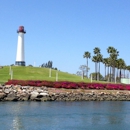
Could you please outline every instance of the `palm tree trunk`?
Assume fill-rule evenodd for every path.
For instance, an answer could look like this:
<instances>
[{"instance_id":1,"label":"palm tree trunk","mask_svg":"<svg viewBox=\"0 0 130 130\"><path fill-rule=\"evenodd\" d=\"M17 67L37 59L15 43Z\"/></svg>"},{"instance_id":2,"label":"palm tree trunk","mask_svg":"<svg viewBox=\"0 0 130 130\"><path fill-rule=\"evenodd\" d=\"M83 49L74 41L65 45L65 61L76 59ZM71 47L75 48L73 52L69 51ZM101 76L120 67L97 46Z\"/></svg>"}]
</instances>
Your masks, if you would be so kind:
<instances>
[{"instance_id":1,"label":"palm tree trunk","mask_svg":"<svg viewBox=\"0 0 130 130\"><path fill-rule=\"evenodd\" d=\"M110 83L111 81L111 65L110 67Z\"/></svg>"},{"instance_id":2,"label":"palm tree trunk","mask_svg":"<svg viewBox=\"0 0 130 130\"><path fill-rule=\"evenodd\" d=\"M108 76L107 81L109 78L109 65L108 67L107 76Z\"/></svg>"},{"instance_id":3,"label":"palm tree trunk","mask_svg":"<svg viewBox=\"0 0 130 130\"><path fill-rule=\"evenodd\" d=\"M115 74L116 72L115 66L114 68L114 81L116 81L116 79L117 79Z\"/></svg>"},{"instance_id":4,"label":"palm tree trunk","mask_svg":"<svg viewBox=\"0 0 130 130\"><path fill-rule=\"evenodd\" d=\"M114 76L113 76L115 80L115 73L116 70L114 65L114 73L113 74Z\"/></svg>"},{"instance_id":5,"label":"palm tree trunk","mask_svg":"<svg viewBox=\"0 0 130 130\"><path fill-rule=\"evenodd\" d=\"M96 81L97 79L97 61L96 63Z\"/></svg>"},{"instance_id":6,"label":"palm tree trunk","mask_svg":"<svg viewBox=\"0 0 130 130\"><path fill-rule=\"evenodd\" d=\"M120 70L120 83L121 81L121 68Z\"/></svg>"},{"instance_id":7,"label":"palm tree trunk","mask_svg":"<svg viewBox=\"0 0 130 130\"><path fill-rule=\"evenodd\" d=\"M87 74L86 75L88 79L88 57L87 59Z\"/></svg>"},{"instance_id":8,"label":"palm tree trunk","mask_svg":"<svg viewBox=\"0 0 130 130\"><path fill-rule=\"evenodd\" d=\"M96 75L95 80L97 79L97 72L96 65L96 61L95 64L95 77Z\"/></svg>"},{"instance_id":9,"label":"palm tree trunk","mask_svg":"<svg viewBox=\"0 0 130 130\"><path fill-rule=\"evenodd\" d=\"M105 75L104 80L106 77L106 63L105 66Z\"/></svg>"},{"instance_id":10,"label":"palm tree trunk","mask_svg":"<svg viewBox=\"0 0 130 130\"><path fill-rule=\"evenodd\" d=\"M117 69L116 77L118 80L118 67Z\"/></svg>"},{"instance_id":11,"label":"palm tree trunk","mask_svg":"<svg viewBox=\"0 0 130 130\"><path fill-rule=\"evenodd\" d=\"M100 61L99 63L99 71L98 76L98 80L100 80Z\"/></svg>"}]
</instances>

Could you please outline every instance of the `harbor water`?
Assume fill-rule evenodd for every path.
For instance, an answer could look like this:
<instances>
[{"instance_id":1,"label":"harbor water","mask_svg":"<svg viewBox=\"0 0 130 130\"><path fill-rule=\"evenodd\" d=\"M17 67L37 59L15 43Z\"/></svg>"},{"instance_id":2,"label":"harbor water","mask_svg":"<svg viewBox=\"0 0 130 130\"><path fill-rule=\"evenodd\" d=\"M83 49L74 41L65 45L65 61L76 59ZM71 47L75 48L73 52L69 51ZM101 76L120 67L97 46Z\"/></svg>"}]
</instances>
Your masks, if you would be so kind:
<instances>
[{"instance_id":1,"label":"harbor water","mask_svg":"<svg viewBox=\"0 0 130 130\"><path fill-rule=\"evenodd\" d=\"M89 101L67 102L37 102L33 101L29 102L30 101L24 102L0 102L0 129L3 130L130 130L130 102L126 101Z\"/></svg>"}]
</instances>

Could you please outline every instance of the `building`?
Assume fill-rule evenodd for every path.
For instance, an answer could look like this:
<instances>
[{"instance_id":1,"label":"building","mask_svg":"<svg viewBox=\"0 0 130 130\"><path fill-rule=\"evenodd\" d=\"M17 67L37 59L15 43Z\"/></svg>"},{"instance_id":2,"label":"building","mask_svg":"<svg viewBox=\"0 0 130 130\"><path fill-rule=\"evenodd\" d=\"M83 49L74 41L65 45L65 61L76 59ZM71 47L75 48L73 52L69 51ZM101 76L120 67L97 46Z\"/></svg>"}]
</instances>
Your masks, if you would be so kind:
<instances>
[{"instance_id":1,"label":"building","mask_svg":"<svg viewBox=\"0 0 130 130\"><path fill-rule=\"evenodd\" d=\"M18 37L17 49L16 58L15 65L20 66L25 66L26 65L25 62L24 47L24 34L27 32L24 30L24 26L20 26L18 30L17 29Z\"/></svg>"}]
</instances>

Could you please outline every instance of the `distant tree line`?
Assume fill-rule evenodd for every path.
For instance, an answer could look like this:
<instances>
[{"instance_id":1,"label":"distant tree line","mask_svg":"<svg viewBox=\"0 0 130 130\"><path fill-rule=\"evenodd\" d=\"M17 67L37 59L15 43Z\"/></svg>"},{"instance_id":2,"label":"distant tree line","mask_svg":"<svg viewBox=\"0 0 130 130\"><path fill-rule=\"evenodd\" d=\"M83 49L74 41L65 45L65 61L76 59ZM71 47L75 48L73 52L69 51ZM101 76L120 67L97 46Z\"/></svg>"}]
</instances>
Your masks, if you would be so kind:
<instances>
[{"instance_id":1,"label":"distant tree line","mask_svg":"<svg viewBox=\"0 0 130 130\"><path fill-rule=\"evenodd\" d=\"M107 57L103 57L103 54L102 56L100 48L96 47L93 50L94 55L92 57L91 61L95 63L95 69L94 76L93 78L97 80L100 80L100 63L103 63L104 65L105 72L104 77L107 81L113 82L115 77L119 79L120 82L122 75L123 77L127 77L126 74L127 73L129 78L130 69L130 65L126 65L126 63L124 59L120 58L118 58L119 56L119 52L116 48L109 46L107 49L107 53L110 55ZM83 56L85 59L86 57L87 63L86 62L88 68L88 58L89 60L91 57L91 53L87 51L86 51ZM88 69L87 70L87 78L88 76Z\"/></svg>"},{"instance_id":2,"label":"distant tree line","mask_svg":"<svg viewBox=\"0 0 130 130\"><path fill-rule=\"evenodd\" d=\"M41 66L41 67L54 69L57 70L57 68L55 67L53 67L53 62L51 61L46 62L48 63L43 63Z\"/></svg>"}]
</instances>

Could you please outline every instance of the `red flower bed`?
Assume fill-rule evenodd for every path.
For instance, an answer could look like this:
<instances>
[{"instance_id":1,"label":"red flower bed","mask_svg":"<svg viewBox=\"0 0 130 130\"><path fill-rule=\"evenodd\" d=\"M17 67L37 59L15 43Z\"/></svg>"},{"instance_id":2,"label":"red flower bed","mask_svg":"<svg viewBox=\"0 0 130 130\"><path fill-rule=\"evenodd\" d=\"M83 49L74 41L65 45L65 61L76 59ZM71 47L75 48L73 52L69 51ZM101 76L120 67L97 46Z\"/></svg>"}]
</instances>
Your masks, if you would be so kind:
<instances>
[{"instance_id":1,"label":"red flower bed","mask_svg":"<svg viewBox=\"0 0 130 130\"><path fill-rule=\"evenodd\" d=\"M78 84L79 88L83 89L87 89L87 84L83 82L79 83Z\"/></svg>"},{"instance_id":2,"label":"red flower bed","mask_svg":"<svg viewBox=\"0 0 130 130\"><path fill-rule=\"evenodd\" d=\"M52 87L57 88L62 88L62 83L60 82L54 82L54 86Z\"/></svg>"},{"instance_id":3,"label":"red flower bed","mask_svg":"<svg viewBox=\"0 0 130 130\"><path fill-rule=\"evenodd\" d=\"M42 81L36 85L39 87L44 86L49 87L53 87L54 86L54 82L52 81Z\"/></svg>"},{"instance_id":4,"label":"red flower bed","mask_svg":"<svg viewBox=\"0 0 130 130\"><path fill-rule=\"evenodd\" d=\"M84 89L99 89L104 90L102 89L113 90L130 90L130 85L118 84L113 84L107 83L109 84L97 83L88 83L80 82L78 83L66 81L60 81L56 82L52 81L48 81L34 80L7 80L9 81L4 84L8 85L12 85L11 84L15 85L28 86L34 86L39 87L43 86L57 88L75 89L79 89L77 88Z\"/></svg>"}]
</instances>

